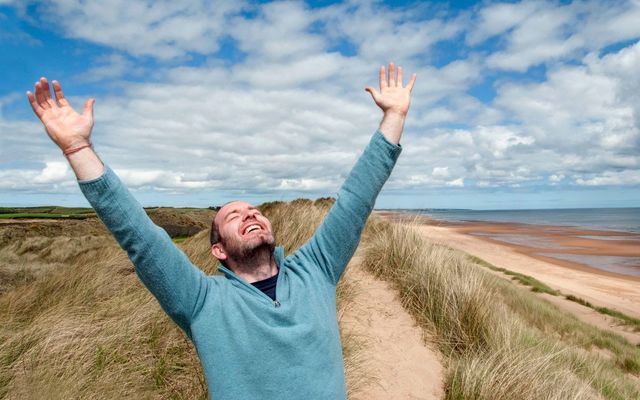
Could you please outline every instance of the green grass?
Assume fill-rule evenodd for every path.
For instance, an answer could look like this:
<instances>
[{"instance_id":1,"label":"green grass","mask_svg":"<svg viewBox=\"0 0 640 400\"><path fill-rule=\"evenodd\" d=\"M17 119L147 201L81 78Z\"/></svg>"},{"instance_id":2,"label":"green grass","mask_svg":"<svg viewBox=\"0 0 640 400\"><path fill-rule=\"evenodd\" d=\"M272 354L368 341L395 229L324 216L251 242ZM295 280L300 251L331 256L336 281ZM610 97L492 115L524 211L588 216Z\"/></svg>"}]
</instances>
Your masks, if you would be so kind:
<instances>
[{"instance_id":1,"label":"green grass","mask_svg":"<svg viewBox=\"0 0 640 400\"><path fill-rule=\"evenodd\" d=\"M95 212L90 208L72 208L53 206L40 206L38 207L0 207L0 219L12 219L35 218L71 219L83 219L91 216L95 216Z\"/></svg>"},{"instance_id":2,"label":"green grass","mask_svg":"<svg viewBox=\"0 0 640 400\"><path fill-rule=\"evenodd\" d=\"M468 255L471 261L477 264L495 271L498 271L512 277L512 279L517 281L524 285L531 287L531 291L539 293L547 293L556 296L562 296L569 300L590 308L600 313L620 319L623 324L633 327L635 332L640 332L640 319L629 316L619 311L604 307L596 306L585 300L572 295L564 295L558 290L553 289L542 282L530 276L505 269L506 268L497 267L476 256Z\"/></svg>"},{"instance_id":3,"label":"green grass","mask_svg":"<svg viewBox=\"0 0 640 400\"><path fill-rule=\"evenodd\" d=\"M42 213L5 213L0 215L0 219L20 219L33 218L56 219L84 219L92 215L76 214L64 214Z\"/></svg>"},{"instance_id":4,"label":"green grass","mask_svg":"<svg viewBox=\"0 0 640 400\"><path fill-rule=\"evenodd\" d=\"M181 235L181 236L172 237L172 241L177 244L182 243L186 240L192 236Z\"/></svg>"},{"instance_id":5,"label":"green grass","mask_svg":"<svg viewBox=\"0 0 640 400\"><path fill-rule=\"evenodd\" d=\"M512 271L507 269L495 266L476 256L469 255L470 260L477 264L495 271L498 271L512 277L512 279L517 281L524 285L529 286L533 292L546 293L556 296L561 293L557 290L553 289L542 282L530 276Z\"/></svg>"},{"instance_id":6,"label":"green grass","mask_svg":"<svg viewBox=\"0 0 640 400\"><path fill-rule=\"evenodd\" d=\"M577 303L590 308L600 313L614 317L620 319L626 325L632 326L635 332L640 332L640 319L635 318L627 315L621 312L605 307L601 307L595 306L589 302L581 298L577 297L573 295L564 295L566 299Z\"/></svg>"},{"instance_id":7,"label":"green grass","mask_svg":"<svg viewBox=\"0 0 640 400\"><path fill-rule=\"evenodd\" d=\"M35 207L0 207L0 214L28 213L47 214L89 214L94 213L93 209L89 208L70 207L50 206L37 206Z\"/></svg>"}]
</instances>

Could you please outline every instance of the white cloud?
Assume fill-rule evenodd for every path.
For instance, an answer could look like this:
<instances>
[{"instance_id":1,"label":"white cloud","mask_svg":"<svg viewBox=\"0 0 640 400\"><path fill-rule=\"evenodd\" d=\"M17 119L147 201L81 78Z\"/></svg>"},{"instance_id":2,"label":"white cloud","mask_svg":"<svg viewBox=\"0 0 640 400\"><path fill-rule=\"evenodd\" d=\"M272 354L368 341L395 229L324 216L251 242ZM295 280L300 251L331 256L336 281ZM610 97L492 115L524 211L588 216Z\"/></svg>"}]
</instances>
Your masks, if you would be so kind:
<instances>
[{"instance_id":1,"label":"white cloud","mask_svg":"<svg viewBox=\"0 0 640 400\"><path fill-rule=\"evenodd\" d=\"M451 18L447 20L438 18L415 18L423 8L419 3L414 7L401 10L394 10L376 1L355 1L328 7L318 12L319 17L326 23L326 30L329 37L346 39L358 49L358 57L368 62L380 62L380 60L399 61L409 60L415 57L426 59L433 45L441 41L453 38L463 30L463 20L456 18Z\"/></svg>"},{"instance_id":2,"label":"white cloud","mask_svg":"<svg viewBox=\"0 0 640 400\"><path fill-rule=\"evenodd\" d=\"M640 185L640 170L627 170L625 171L609 171L587 178L577 178L575 182L579 185L590 186L609 186L632 185Z\"/></svg>"},{"instance_id":3,"label":"white cloud","mask_svg":"<svg viewBox=\"0 0 640 400\"><path fill-rule=\"evenodd\" d=\"M464 185L464 180L463 178L459 178L454 180L446 182L447 187L448 186L455 187L463 187Z\"/></svg>"},{"instance_id":4,"label":"white cloud","mask_svg":"<svg viewBox=\"0 0 640 400\"><path fill-rule=\"evenodd\" d=\"M518 3L498 3L489 5L480 9L475 28L467 32L466 39L470 45L475 45L495 36L510 30L519 25L542 6L544 2L522 2Z\"/></svg>"},{"instance_id":5,"label":"white cloud","mask_svg":"<svg viewBox=\"0 0 640 400\"><path fill-rule=\"evenodd\" d=\"M95 82L118 78L126 75L130 77L143 74L143 69L137 66L123 55L114 53L106 56L101 56L96 58L92 66L88 70L77 77L77 81Z\"/></svg>"},{"instance_id":6,"label":"white cloud","mask_svg":"<svg viewBox=\"0 0 640 400\"><path fill-rule=\"evenodd\" d=\"M504 49L489 55L487 59L487 65L493 68L525 72L529 67L543 63L551 63L601 48L610 44L622 41L640 38L640 3L636 1L613 2L594 0L591 1L577 1L567 4L544 1L524 1L512 4L491 4L481 9L473 27L467 34L466 38L469 45L477 45L492 37L502 34L501 42L505 43Z\"/></svg>"},{"instance_id":7,"label":"white cloud","mask_svg":"<svg viewBox=\"0 0 640 400\"><path fill-rule=\"evenodd\" d=\"M67 179L68 179L70 170L67 162L61 161L54 162L47 162L45 167L38 175L33 178L33 182L37 184L50 183L58 183Z\"/></svg>"},{"instance_id":8,"label":"white cloud","mask_svg":"<svg viewBox=\"0 0 640 400\"><path fill-rule=\"evenodd\" d=\"M122 92L117 96L97 93L93 141L98 152L131 188L178 193L243 191L250 194L295 191L335 193L382 117L364 87L377 84L379 64L391 61L404 65L407 78L414 70L418 75L400 159L387 189L522 187L532 183L550 185L636 185L640 163L640 43L603 55L601 47L638 34L628 15L635 15L636 6L624 2L608 8L596 1L565 4L532 1L513 4L488 4L479 7L479 16L465 38L470 47L462 47L458 41L465 27L465 15L415 14L415 8L393 9L375 2L355 1L314 10L299 1L235 6L228 2L215 9L201 1L186 5L169 2L128 3L112 0L101 7L74 1L57 1L46 7L68 35L112 47L105 57L91 59L84 74L76 79L88 82L115 80ZM64 168L64 159L34 119L27 122L12 120L0 113L0 176L4 190L77 190L71 172ZM498 71L486 68L523 70L539 63L547 63L547 76L540 82L501 78ZM231 36L245 55L234 65L213 57L222 34ZM495 100L481 101L469 94L470 87L498 75ZM140 82L127 81L134 73L144 77L139 56L153 56L159 68ZM442 42L459 47L432 65ZM200 53L208 59L190 66L182 62L189 53ZM335 49L341 39L354 46L355 54L345 55ZM492 54L481 44L494 37L500 49ZM14 104L17 94L0 97L0 106ZM73 104L80 108L84 99L70 97ZM89 18L96 18L93 26L79 26ZM242 7L249 12L241 16L236 13Z\"/></svg>"},{"instance_id":9,"label":"white cloud","mask_svg":"<svg viewBox=\"0 0 640 400\"><path fill-rule=\"evenodd\" d=\"M43 19L62 29L67 37L86 40L127 52L136 56L152 56L161 59L170 59L184 56L190 52L205 54L214 53L218 48L218 40L228 28L225 17L239 12L246 4L241 1L216 1L215 6L206 0L195 0L187 2L177 2L169 0L149 0L132 2L125 0L110 0L98 2L87 2L76 0L56 0L39 5Z\"/></svg>"},{"instance_id":10,"label":"white cloud","mask_svg":"<svg viewBox=\"0 0 640 400\"><path fill-rule=\"evenodd\" d=\"M9 190L34 190L48 192L63 192L68 191L76 186L74 177L66 162L58 161L53 161L49 162L45 162L41 170L33 168L29 169L18 168L8 169L0 169L0 189Z\"/></svg>"},{"instance_id":11,"label":"white cloud","mask_svg":"<svg viewBox=\"0 0 640 400\"><path fill-rule=\"evenodd\" d=\"M325 39L322 35L307 33L308 29L315 19L312 14L303 3L286 1L265 4L258 8L259 16L251 18L235 17L229 25L229 33L238 41L240 49L260 59L284 62L290 62L302 57L323 52L326 45Z\"/></svg>"}]
</instances>

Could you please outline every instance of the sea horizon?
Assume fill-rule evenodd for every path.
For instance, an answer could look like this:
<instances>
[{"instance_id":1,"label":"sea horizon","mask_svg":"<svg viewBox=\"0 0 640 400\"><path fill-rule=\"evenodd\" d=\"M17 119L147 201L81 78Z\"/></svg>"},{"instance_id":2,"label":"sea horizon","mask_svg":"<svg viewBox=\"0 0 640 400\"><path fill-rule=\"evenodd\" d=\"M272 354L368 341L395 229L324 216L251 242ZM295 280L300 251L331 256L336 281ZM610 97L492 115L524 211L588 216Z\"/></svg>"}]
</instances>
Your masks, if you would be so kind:
<instances>
[{"instance_id":1,"label":"sea horizon","mask_svg":"<svg viewBox=\"0 0 640 400\"><path fill-rule=\"evenodd\" d=\"M586 207L584 208L554 208L532 209L490 209L486 210L453 208L417 208L413 209L403 208L392 209L388 208L377 210L382 211L403 212L425 216L437 220L449 222L476 222L521 223L527 224L571 226L575 228L634 233L640 233L640 207Z\"/></svg>"}]
</instances>

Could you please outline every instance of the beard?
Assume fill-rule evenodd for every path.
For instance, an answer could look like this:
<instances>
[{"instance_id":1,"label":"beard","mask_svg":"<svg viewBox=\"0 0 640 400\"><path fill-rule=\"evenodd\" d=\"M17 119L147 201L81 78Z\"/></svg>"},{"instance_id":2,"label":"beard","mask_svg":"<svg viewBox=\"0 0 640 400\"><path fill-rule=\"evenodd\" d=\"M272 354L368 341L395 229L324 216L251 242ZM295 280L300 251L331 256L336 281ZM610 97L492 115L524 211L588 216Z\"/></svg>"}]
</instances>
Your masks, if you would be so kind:
<instances>
[{"instance_id":1,"label":"beard","mask_svg":"<svg viewBox=\"0 0 640 400\"><path fill-rule=\"evenodd\" d=\"M248 241L243 241L233 237L229 239L220 238L229 259L242 270L251 270L253 266L269 260L273 255L275 247L275 237L271 234L260 234L259 236Z\"/></svg>"}]
</instances>

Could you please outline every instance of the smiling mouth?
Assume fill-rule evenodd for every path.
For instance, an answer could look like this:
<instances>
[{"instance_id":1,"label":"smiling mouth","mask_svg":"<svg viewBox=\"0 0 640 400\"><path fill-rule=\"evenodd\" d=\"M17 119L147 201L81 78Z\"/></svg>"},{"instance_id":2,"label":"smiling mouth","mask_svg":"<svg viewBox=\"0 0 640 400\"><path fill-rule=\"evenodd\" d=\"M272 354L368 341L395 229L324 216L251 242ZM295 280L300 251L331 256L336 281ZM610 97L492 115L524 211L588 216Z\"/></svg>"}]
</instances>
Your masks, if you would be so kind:
<instances>
[{"instance_id":1,"label":"smiling mouth","mask_svg":"<svg viewBox=\"0 0 640 400\"><path fill-rule=\"evenodd\" d=\"M245 236L255 232L259 232L264 230L263 229L259 224L250 224L243 230L242 235Z\"/></svg>"}]
</instances>

